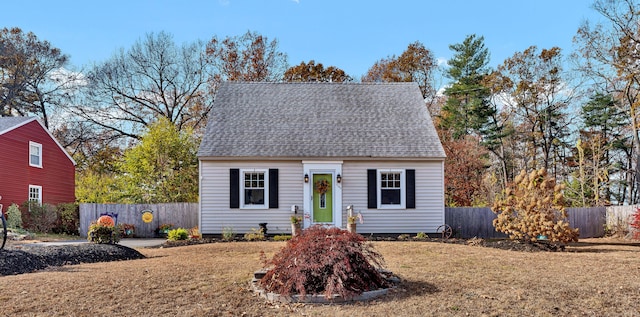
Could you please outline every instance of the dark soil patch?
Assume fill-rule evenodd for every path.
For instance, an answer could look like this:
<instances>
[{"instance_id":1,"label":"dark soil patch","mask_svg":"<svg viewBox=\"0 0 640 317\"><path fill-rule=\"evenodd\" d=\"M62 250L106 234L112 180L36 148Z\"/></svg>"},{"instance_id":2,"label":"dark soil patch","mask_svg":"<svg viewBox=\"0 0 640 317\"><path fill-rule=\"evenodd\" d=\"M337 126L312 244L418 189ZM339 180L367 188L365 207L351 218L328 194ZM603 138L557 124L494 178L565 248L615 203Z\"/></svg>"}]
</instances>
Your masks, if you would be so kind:
<instances>
[{"instance_id":1,"label":"dark soil patch","mask_svg":"<svg viewBox=\"0 0 640 317\"><path fill-rule=\"evenodd\" d=\"M531 243L514 240L490 240L488 241L480 239L472 239L467 241L467 244L474 245L474 240L482 240L478 245L500 249L527 252L552 251L564 251L566 246L544 242L533 242Z\"/></svg>"}]
</instances>

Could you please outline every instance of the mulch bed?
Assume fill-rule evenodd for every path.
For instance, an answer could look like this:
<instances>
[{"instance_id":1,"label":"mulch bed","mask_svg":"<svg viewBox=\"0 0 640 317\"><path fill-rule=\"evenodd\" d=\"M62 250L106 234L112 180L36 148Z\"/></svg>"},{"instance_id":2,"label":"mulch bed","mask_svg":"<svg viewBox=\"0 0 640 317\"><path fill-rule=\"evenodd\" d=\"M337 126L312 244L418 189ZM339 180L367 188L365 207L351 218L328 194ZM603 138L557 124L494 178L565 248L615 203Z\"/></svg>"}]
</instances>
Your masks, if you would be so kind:
<instances>
[{"instance_id":1,"label":"mulch bed","mask_svg":"<svg viewBox=\"0 0 640 317\"><path fill-rule=\"evenodd\" d=\"M82 243L84 244L50 246L34 245L24 245L8 246L4 249L0 251L0 275L12 275L28 273L53 267L85 263L120 261L145 258L145 256L133 249L121 245Z\"/></svg>"},{"instance_id":2,"label":"mulch bed","mask_svg":"<svg viewBox=\"0 0 640 317\"><path fill-rule=\"evenodd\" d=\"M466 239L452 238L448 239L438 238L432 238L418 239L414 237L407 238L390 236L374 236L372 237L366 237L371 241L404 241L427 242L433 242L457 244L462 244L474 246L488 247L500 249L525 252L558 251L565 251L564 245L548 243L549 242L537 242L531 243L514 240L504 239L489 239L487 240L479 238ZM174 247L201 244L212 243L243 242L247 240L236 238L230 242L219 238L212 237L196 240L167 241L160 247ZM268 238L264 241L275 241L271 238Z\"/></svg>"},{"instance_id":3,"label":"mulch bed","mask_svg":"<svg viewBox=\"0 0 640 317\"><path fill-rule=\"evenodd\" d=\"M48 246L27 244L8 246L0 252L0 275L13 275L33 272L59 266L86 263L132 260L146 257L136 250L120 245L84 243L82 244ZM565 247L546 243L527 243L509 240L487 240L475 238L471 239L442 239L438 238L418 239L413 238L409 240L417 242L432 242L462 244L525 252L556 251L563 251ZM228 242L221 239L211 238L196 240L170 241L163 243L161 247L174 247L210 243L223 243ZM389 237L372 237L370 241L407 241ZM245 240L237 239L233 242L240 242Z\"/></svg>"}]
</instances>

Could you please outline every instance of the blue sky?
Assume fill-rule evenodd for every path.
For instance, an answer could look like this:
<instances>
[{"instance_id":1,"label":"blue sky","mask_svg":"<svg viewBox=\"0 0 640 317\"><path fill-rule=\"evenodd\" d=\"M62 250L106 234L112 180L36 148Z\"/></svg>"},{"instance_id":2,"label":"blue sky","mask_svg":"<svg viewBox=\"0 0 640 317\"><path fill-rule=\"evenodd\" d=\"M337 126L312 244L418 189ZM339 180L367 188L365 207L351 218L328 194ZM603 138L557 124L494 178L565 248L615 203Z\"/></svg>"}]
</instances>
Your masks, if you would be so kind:
<instances>
[{"instance_id":1,"label":"blue sky","mask_svg":"<svg viewBox=\"0 0 640 317\"><path fill-rule=\"evenodd\" d=\"M482 35L491 54L491 66L496 66L515 53L533 45L543 48L559 46L566 55L574 49L571 40L580 24L586 19L595 22L602 19L592 8L590 0L426 0L405 1L291 0L184 0L180 1L156 0L113 0L107 1L35 0L30 2L10 1L2 4L1 27L18 27L35 33L40 39L47 40L70 56L72 65L78 68L106 60L121 48L128 48L147 33L165 31L173 35L178 44L198 40L209 41L214 35L221 38L243 34L250 30L279 41L279 49L288 55L290 66L313 59L318 62L339 67L355 78L360 78L375 61L390 55L402 53L409 43L420 41L438 57L445 60L452 57L448 45L461 42L469 34Z\"/></svg>"}]
</instances>

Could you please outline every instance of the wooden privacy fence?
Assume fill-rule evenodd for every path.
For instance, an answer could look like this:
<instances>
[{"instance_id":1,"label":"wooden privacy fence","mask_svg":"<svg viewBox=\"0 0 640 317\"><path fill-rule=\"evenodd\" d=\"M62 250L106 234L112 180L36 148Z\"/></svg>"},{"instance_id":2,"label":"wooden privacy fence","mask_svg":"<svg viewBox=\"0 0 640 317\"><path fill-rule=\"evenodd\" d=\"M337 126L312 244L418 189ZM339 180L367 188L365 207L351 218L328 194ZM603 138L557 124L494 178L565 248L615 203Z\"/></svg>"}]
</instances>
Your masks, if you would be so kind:
<instances>
[{"instance_id":1,"label":"wooden privacy fence","mask_svg":"<svg viewBox=\"0 0 640 317\"><path fill-rule=\"evenodd\" d=\"M117 222L120 224L124 223L133 224L135 227L135 236L147 238L155 237L156 230L161 224L170 223L175 228L181 227L187 229L192 228L198 225L198 203L176 203L154 204L85 204L79 205L80 227L80 232L81 236L86 237L90 223L95 220L103 214L117 214ZM147 210L152 212L153 216L153 220L149 223L142 222L142 212Z\"/></svg>"},{"instance_id":2,"label":"wooden privacy fence","mask_svg":"<svg viewBox=\"0 0 640 317\"><path fill-rule=\"evenodd\" d=\"M475 237L482 238L504 238L508 236L495 230L492 222L496 217L489 207L479 208L453 208L447 207L445 210L445 223L452 227L455 237L462 238L471 238ZM590 208L567 208L570 223L572 227L580 229L580 238L600 237L604 236L607 217L607 208L603 207L592 207Z\"/></svg>"},{"instance_id":3,"label":"wooden privacy fence","mask_svg":"<svg viewBox=\"0 0 640 317\"><path fill-rule=\"evenodd\" d=\"M587 208L566 208L571 227L580 229L580 238L588 238L603 237L605 234L606 214L607 210L606 207L589 207Z\"/></svg>"},{"instance_id":4,"label":"wooden privacy fence","mask_svg":"<svg viewBox=\"0 0 640 317\"><path fill-rule=\"evenodd\" d=\"M165 204L80 204L79 210L80 218L80 234L86 238L89 225L102 214L110 213L118 214L118 223L128 223L135 225L135 237L154 237L156 228L162 223L171 223L175 227L192 228L198 225L198 203L167 203ZM572 227L580 229L580 238L604 237L606 228L610 231L629 231L630 218L640 205L620 206L581 208L567 208L570 223ZM492 222L496 215L488 208L458 208L446 207L445 212L445 223L451 226L454 232L454 237L463 238L505 238L505 234L495 231ZM141 217L144 210L149 210L153 212L153 222L144 224Z\"/></svg>"},{"instance_id":5,"label":"wooden privacy fence","mask_svg":"<svg viewBox=\"0 0 640 317\"><path fill-rule=\"evenodd\" d=\"M447 207L445 210L445 223L452 227L454 234L453 236L459 238L471 238L476 237L485 239L490 238L503 238L507 237L505 234L495 231L492 222L497 216L488 208L474 208L470 207L456 208Z\"/></svg>"}]
</instances>

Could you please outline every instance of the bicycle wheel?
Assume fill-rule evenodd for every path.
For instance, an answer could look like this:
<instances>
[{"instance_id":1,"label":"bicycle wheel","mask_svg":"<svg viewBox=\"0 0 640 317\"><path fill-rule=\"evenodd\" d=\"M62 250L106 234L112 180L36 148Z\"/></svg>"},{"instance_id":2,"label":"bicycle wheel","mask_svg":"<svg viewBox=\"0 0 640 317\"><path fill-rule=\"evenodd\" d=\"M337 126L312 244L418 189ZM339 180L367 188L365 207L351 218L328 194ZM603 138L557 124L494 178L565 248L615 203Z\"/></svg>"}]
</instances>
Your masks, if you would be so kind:
<instances>
[{"instance_id":1,"label":"bicycle wheel","mask_svg":"<svg viewBox=\"0 0 640 317\"><path fill-rule=\"evenodd\" d=\"M2 221L2 225L3 229L2 234L3 236L2 245L0 248L0 250L4 249L6 242L8 233L7 229L7 225L6 220L3 213L1 211L0 213L0 217Z\"/></svg>"}]
</instances>

